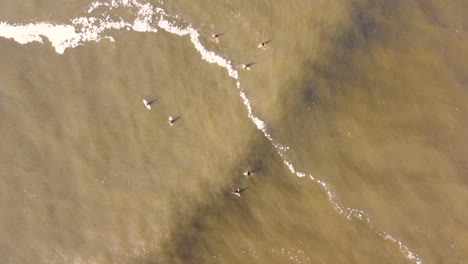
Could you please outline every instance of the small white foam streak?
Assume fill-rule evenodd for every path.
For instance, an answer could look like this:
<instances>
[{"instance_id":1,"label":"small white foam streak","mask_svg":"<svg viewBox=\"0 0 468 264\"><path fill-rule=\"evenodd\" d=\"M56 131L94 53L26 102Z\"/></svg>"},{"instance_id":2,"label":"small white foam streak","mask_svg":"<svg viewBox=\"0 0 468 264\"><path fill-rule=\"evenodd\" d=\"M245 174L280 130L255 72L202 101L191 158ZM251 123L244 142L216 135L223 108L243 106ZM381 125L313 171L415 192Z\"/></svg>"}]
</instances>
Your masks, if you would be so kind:
<instances>
[{"instance_id":1,"label":"small white foam streak","mask_svg":"<svg viewBox=\"0 0 468 264\"><path fill-rule=\"evenodd\" d=\"M335 196L329 187L326 183L316 178L309 174L309 178L318 184L327 194L329 202L330 202L335 210L349 220L356 219L363 221L365 221L371 230L375 230L370 218L365 211L353 208L348 208L340 206L336 200ZM413 252L399 240L388 234L384 232L378 231L374 232L385 240L398 244L400 251L404 254L406 258L413 261L418 264L422 264L422 260L417 254ZM283 155L277 147L278 154L283 158L284 165L285 163L291 173L297 176L302 177L306 175L304 172L300 172L296 170L291 162L284 159Z\"/></svg>"},{"instance_id":2,"label":"small white foam streak","mask_svg":"<svg viewBox=\"0 0 468 264\"><path fill-rule=\"evenodd\" d=\"M87 12L91 13L101 6L110 9L121 7L137 8L136 18L131 22L126 22L121 19L112 21L108 15L104 18L88 17L82 17L71 20L72 25L55 25L44 23L21 25L10 24L0 21L0 36L13 39L21 44L37 41L42 43L42 36L47 37L51 42L57 53L63 54L66 48L71 48L81 45L87 41L99 41L104 38L113 41L113 37L102 35L105 30L128 28L141 32L157 32L157 28L152 27L154 14L159 14L158 27L169 33L181 36L189 36L191 43L205 61L216 64L226 69L229 76L236 81L236 86L246 108L248 117L271 143L291 173L299 177L305 177L306 173L297 171L291 161L285 160L284 154L290 148L275 142L273 137L267 131L265 122L254 115L251 104L241 86L238 71L233 68L230 61L205 48L200 41L200 33L190 25L184 29L167 20L168 15L160 8L154 8L150 3L142 4L134 0L113 0L109 3L102 3L98 1L91 3ZM370 229L374 230L371 220L364 211L352 208L344 208L337 203L334 194L326 183L308 174L310 179L317 183L327 193L328 199L338 213L350 220L357 219L366 221ZM398 244L401 251L407 259L412 260L419 264L423 261L399 240L384 232L375 231L383 239Z\"/></svg>"},{"instance_id":3,"label":"small white foam streak","mask_svg":"<svg viewBox=\"0 0 468 264\"><path fill-rule=\"evenodd\" d=\"M292 174L295 174L295 170L293 165L289 162L285 160L283 160L283 161L286 165Z\"/></svg>"},{"instance_id":4,"label":"small white foam streak","mask_svg":"<svg viewBox=\"0 0 468 264\"><path fill-rule=\"evenodd\" d=\"M377 232L379 236L380 236L385 240L390 241L394 243L397 243L401 251L405 254L406 258L411 260L415 260L415 263L420 264L422 264L422 260L419 257L419 256L414 253L406 246L403 243L392 236L384 232Z\"/></svg>"},{"instance_id":5,"label":"small white foam streak","mask_svg":"<svg viewBox=\"0 0 468 264\"><path fill-rule=\"evenodd\" d=\"M97 1L92 3L91 3L89 8L87 12L90 13L96 9L98 7L102 5L103 4Z\"/></svg>"}]
</instances>

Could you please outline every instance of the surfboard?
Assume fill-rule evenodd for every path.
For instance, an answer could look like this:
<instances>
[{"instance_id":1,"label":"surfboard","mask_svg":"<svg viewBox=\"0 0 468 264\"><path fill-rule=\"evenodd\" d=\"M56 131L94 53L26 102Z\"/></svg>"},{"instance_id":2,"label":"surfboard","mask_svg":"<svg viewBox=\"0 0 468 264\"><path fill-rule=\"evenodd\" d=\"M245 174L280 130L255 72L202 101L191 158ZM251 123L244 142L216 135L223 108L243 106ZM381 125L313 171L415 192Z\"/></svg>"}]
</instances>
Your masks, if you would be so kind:
<instances>
[{"instance_id":1,"label":"surfboard","mask_svg":"<svg viewBox=\"0 0 468 264\"><path fill-rule=\"evenodd\" d=\"M143 102L147 109L150 110L151 109L151 105L144 99L143 98Z\"/></svg>"},{"instance_id":2,"label":"surfboard","mask_svg":"<svg viewBox=\"0 0 468 264\"><path fill-rule=\"evenodd\" d=\"M168 120L168 124L171 126L173 126L174 120L171 115L170 117L169 115Z\"/></svg>"}]
</instances>

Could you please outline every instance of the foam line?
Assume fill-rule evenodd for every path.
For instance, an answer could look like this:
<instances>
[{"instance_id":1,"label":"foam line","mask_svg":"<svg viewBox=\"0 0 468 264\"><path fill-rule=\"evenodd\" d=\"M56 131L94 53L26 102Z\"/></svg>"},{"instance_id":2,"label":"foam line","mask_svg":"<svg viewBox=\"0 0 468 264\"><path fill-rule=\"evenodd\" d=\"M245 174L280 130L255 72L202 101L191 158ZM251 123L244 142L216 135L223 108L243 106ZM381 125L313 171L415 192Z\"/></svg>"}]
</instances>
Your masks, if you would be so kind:
<instances>
[{"instance_id":1,"label":"foam line","mask_svg":"<svg viewBox=\"0 0 468 264\"><path fill-rule=\"evenodd\" d=\"M141 32L155 32L159 30L154 25L169 33L181 36L188 36L191 42L203 60L217 65L226 69L228 75L234 80L240 96L247 112L247 116L271 143L291 173L299 177L305 177L307 174L296 169L291 161L286 160L284 154L289 150L289 146L284 146L276 142L272 135L268 133L266 123L254 115L251 104L241 85L238 71L234 69L230 61L213 52L208 50L201 44L199 32L190 25L184 28L179 27L166 18L174 18L165 13L163 9L155 7L148 3L143 5L135 0L113 0L109 2L102 2L96 1L90 4L87 14L91 14L101 8L106 9L100 14L101 18L95 17L81 17L72 19L70 25L58 25L42 22L34 24L19 25L0 21L0 37L12 39L21 44L25 44L36 41L42 43L44 36L51 42L57 53L63 54L66 49L76 47L90 41L98 42L103 39L114 41L112 37L104 34L107 29L125 29ZM352 208L347 208L339 205L330 187L324 182L309 174L309 178L318 184L327 195L329 201L337 212L350 220L358 219L367 223L370 229L385 240L396 243L406 258L418 264L422 264L422 259L399 240L385 232L375 230L370 219L364 211ZM112 18L107 12L113 9L123 7L128 8L130 13L135 16L133 21L127 22L120 18ZM158 15L159 19L154 23L152 18ZM131 12L134 8L137 12Z\"/></svg>"},{"instance_id":2,"label":"foam line","mask_svg":"<svg viewBox=\"0 0 468 264\"><path fill-rule=\"evenodd\" d=\"M172 24L162 18L158 24L160 27L168 32L183 36L188 34L195 48L201 55L204 60L210 63L215 63L227 70L229 76L235 80L236 80L236 86L242 99L247 111L248 117L272 144L277 151L292 174L294 174L299 177L304 177L307 173L296 171L291 161L284 160L283 153L289 149L289 147L276 143L273 138L268 132L266 128L265 122L254 115L251 104L241 86L239 79L239 75L237 71L233 69L230 61L221 57L213 52L206 50L199 40L199 33L190 26L186 28L180 28ZM375 230L370 219L364 211L352 208L344 208L337 203L331 190L325 182L317 179L309 174L309 178L321 186L323 190L327 193L328 199L332 204L335 210L340 214L351 220L354 218L365 221L371 229ZM418 255L414 253L400 241L385 233L377 231L376 233L384 239L398 244L400 251L404 254L407 259L412 260L417 264L421 264L422 260Z\"/></svg>"},{"instance_id":3,"label":"foam line","mask_svg":"<svg viewBox=\"0 0 468 264\"><path fill-rule=\"evenodd\" d=\"M12 24L0 21L0 36L5 38L12 39L21 44L33 42L38 42L43 43L43 37L47 38L51 43L57 53L62 54L68 48L74 48L84 44L85 42L92 41L98 42L104 39L114 41L113 37L102 34L107 30L114 29L118 30L123 28L132 29L139 32L157 32L156 28L152 27L152 17L158 10L154 8L151 4L141 4L135 1L127 0L118 2L114 1L107 3L93 2L88 10L88 14L92 12L97 8L103 6L111 9L119 7L135 7L139 10L134 14L135 18L133 22L124 22L122 18L113 19L108 15L102 18L92 17L81 17L70 20L71 25L64 25L42 22L34 24L32 23L24 25L18 24Z\"/></svg>"}]
</instances>

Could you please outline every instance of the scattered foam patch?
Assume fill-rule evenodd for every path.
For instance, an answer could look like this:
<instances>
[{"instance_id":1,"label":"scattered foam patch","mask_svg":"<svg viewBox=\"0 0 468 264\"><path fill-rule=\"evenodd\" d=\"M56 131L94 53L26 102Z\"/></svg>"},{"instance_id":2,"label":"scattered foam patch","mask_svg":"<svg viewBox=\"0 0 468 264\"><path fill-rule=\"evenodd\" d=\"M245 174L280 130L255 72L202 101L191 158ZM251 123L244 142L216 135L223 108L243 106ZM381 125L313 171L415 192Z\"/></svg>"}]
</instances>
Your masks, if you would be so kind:
<instances>
[{"instance_id":1,"label":"scattered foam patch","mask_svg":"<svg viewBox=\"0 0 468 264\"><path fill-rule=\"evenodd\" d=\"M151 27L152 19L152 15L153 17L154 13L152 6L148 3L149 4L142 5L139 11L138 12L138 16L135 20L132 27L133 30L141 32L157 32L157 29Z\"/></svg>"},{"instance_id":2,"label":"scattered foam patch","mask_svg":"<svg viewBox=\"0 0 468 264\"><path fill-rule=\"evenodd\" d=\"M268 133L265 122L254 115L251 104L241 86L238 71L234 69L230 61L205 48L200 41L200 33L190 25L184 28L178 26L165 18L178 18L178 16L168 16L163 9L155 7L148 3L142 4L134 0L113 0L109 3L96 1L91 3L87 13L91 14L99 8L108 8L99 15L102 17L81 17L72 19L70 25L56 25L43 22L39 23L22 25L18 24L10 24L6 22L0 22L0 36L14 40L20 44L24 44L36 41L42 43L42 37L47 37L58 54L63 54L66 48L73 48L90 41L98 42L103 39L114 40L111 36L104 35L105 30L125 28L140 32L155 32L159 30L154 25L153 16L160 15L156 23L159 28L169 33L181 36L189 36L191 43L205 61L216 64L226 69L228 75L236 81L236 87L247 111L248 117L271 143L291 173L299 177L305 177L307 174L296 170L292 162L285 159L284 155L289 150L289 146L284 146L276 142L272 135ZM318 184L327 193L328 199L336 211L348 219L358 219L366 222L371 230L375 230L370 219L364 211L352 208L343 207L339 205L330 187L324 182L309 174L309 178ZM385 232L375 231L382 239L398 244L400 250L406 258L418 264L422 263L422 259L399 240ZM112 18L108 11L120 7L130 8L129 12L134 16L133 21L125 21L121 18ZM130 11L134 9L138 11Z\"/></svg>"}]
</instances>

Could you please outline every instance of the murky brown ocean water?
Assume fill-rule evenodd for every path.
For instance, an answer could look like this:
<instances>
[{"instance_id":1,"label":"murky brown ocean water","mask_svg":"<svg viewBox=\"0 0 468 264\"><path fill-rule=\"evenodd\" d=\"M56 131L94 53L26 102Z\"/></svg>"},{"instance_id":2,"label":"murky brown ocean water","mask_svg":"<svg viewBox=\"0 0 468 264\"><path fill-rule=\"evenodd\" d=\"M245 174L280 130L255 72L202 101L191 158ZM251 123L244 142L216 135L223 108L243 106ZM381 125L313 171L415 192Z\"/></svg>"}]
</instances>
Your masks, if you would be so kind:
<instances>
[{"instance_id":1,"label":"murky brown ocean water","mask_svg":"<svg viewBox=\"0 0 468 264\"><path fill-rule=\"evenodd\" d=\"M88 42L59 54L47 39L22 45L11 39L0 37L0 213L0 263L441 263L467 263L468 259L468 114L468 1L407 1L363 0L349 1L195 1L179 0L159 2L149 1L153 9L161 7L178 27L193 26L203 47L230 61L239 74L238 80L230 78L223 67L205 62L189 37L168 33L157 24L158 15L152 16L157 33L117 29L105 31L116 41ZM133 22L129 7L107 10L104 4L87 14L91 3L74 0L63 1L17 2L0 0L0 21L12 25L34 23L69 24L74 17L113 15ZM264 121L273 141L267 139L251 120L236 85L237 80L251 104L254 116ZM229 193L236 187L247 188L240 199ZM141 99L157 99L148 112ZM212 33L223 33L218 44L209 40ZM241 173L248 169L260 169L248 179ZM171 128L166 121L169 114L179 118ZM236 65L253 63L251 71L243 71ZM255 48L259 41L272 41L263 49ZM284 162L306 176L297 177ZM277 144L290 148L283 151Z\"/></svg>"}]
</instances>

